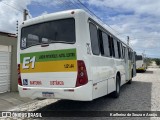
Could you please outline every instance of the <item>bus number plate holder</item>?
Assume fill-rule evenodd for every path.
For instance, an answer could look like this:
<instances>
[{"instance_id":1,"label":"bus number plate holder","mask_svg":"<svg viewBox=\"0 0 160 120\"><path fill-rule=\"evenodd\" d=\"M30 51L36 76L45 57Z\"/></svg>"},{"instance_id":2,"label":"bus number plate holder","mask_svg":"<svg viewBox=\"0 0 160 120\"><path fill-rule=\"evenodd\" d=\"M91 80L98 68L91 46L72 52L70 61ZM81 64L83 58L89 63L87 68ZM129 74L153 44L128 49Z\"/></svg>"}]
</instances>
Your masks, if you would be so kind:
<instances>
[{"instance_id":1,"label":"bus number plate holder","mask_svg":"<svg viewBox=\"0 0 160 120\"><path fill-rule=\"evenodd\" d=\"M42 92L42 97L47 98L54 98L54 93L52 92Z\"/></svg>"}]
</instances>

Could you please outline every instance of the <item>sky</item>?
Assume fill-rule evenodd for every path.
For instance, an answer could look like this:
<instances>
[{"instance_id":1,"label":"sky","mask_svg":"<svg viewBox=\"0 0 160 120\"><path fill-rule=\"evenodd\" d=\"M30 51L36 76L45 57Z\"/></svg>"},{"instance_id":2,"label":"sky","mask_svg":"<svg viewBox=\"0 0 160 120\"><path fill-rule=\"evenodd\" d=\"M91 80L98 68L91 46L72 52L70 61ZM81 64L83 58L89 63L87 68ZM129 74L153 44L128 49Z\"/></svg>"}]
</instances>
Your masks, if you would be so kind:
<instances>
[{"instance_id":1,"label":"sky","mask_svg":"<svg viewBox=\"0 0 160 120\"><path fill-rule=\"evenodd\" d=\"M119 37L122 41L127 42L127 36L131 37L130 38L130 44L137 53L138 54L145 53L147 57L160 58L160 0L0 0L0 31L7 32L16 33L16 21L18 20L20 25L23 20L23 9L27 9L29 13L28 20L38 16L56 12L71 9L75 9L80 8L85 10L88 12L92 11L92 15L95 14L113 34Z\"/></svg>"}]
</instances>

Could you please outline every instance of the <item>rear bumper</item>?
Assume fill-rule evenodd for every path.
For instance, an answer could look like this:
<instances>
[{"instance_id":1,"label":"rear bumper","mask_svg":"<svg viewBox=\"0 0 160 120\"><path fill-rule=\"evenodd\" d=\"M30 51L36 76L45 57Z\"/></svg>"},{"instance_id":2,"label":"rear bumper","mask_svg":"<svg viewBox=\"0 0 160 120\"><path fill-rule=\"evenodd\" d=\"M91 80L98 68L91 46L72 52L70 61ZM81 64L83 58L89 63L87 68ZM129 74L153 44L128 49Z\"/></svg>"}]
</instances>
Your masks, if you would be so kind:
<instances>
[{"instance_id":1,"label":"rear bumper","mask_svg":"<svg viewBox=\"0 0 160 120\"><path fill-rule=\"evenodd\" d=\"M74 100L85 101L89 101L93 100L92 93L92 85L93 87L92 81L89 81L87 84L79 87L73 88L44 88L40 87L42 88L34 87L27 87L19 86L18 84L18 87L19 93L21 97L28 97L32 99L41 98L58 99L63 99ZM42 92L50 92L55 94L51 97L44 97L42 94Z\"/></svg>"},{"instance_id":2,"label":"rear bumper","mask_svg":"<svg viewBox=\"0 0 160 120\"><path fill-rule=\"evenodd\" d=\"M147 69L143 68L138 68L135 70L140 71L145 71Z\"/></svg>"}]
</instances>

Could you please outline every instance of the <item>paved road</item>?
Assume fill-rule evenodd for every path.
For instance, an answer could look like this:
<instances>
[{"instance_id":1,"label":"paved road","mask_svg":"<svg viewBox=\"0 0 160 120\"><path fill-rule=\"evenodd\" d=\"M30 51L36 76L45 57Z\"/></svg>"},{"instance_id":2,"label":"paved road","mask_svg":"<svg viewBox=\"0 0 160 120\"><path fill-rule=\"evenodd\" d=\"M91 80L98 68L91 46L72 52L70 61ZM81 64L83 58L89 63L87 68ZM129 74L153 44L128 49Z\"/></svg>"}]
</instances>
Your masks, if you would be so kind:
<instances>
[{"instance_id":1,"label":"paved road","mask_svg":"<svg viewBox=\"0 0 160 120\"><path fill-rule=\"evenodd\" d=\"M19 106L17 105L21 105L27 103L31 103L32 100L28 98L22 98L20 97L18 92L8 92L6 93L1 93L0 96L0 111L7 111L13 109L13 108ZM35 99L33 102L36 101Z\"/></svg>"},{"instance_id":2,"label":"paved road","mask_svg":"<svg viewBox=\"0 0 160 120\"><path fill-rule=\"evenodd\" d=\"M90 102L84 102L65 100L60 100L41 109L39 110L46 111L66 111L64 110L71 111L153 111L160 110L160 70L159 68L148 68L146 72L144 73L137 73L137 75L133 80L132 85L126 84L121 87L121 93L119 98L117 99L112 98L110 95L105 96ZM155 118L137 118L133 117L135 118L130 118L132 120L145 119L143 120L157 119ZM89 118L87 119L96 119L98 120L103 119L111 119L111 118L99 117ZM129 118L124 118L117 117L119 118L112 118L114 120L120 120L122 119L125 120ZM66 118L66 119L70 120L71 119L83 119L81 118ZM56 120L60 120L65 118L54 118ZM48 119L54 119L52 118L45 118ZM159 119L160 119L160 118L156 118Z\"/></svg>"}]
</instances>

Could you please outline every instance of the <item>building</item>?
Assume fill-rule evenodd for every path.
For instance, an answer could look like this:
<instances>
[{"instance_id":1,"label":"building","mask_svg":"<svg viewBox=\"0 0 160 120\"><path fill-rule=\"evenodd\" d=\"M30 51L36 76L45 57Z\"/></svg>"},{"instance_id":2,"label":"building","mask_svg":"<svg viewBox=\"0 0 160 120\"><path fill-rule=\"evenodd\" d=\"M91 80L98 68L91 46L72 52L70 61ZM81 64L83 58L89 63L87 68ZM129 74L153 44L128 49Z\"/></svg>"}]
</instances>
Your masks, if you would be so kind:
<instances>
[{"instance_id":1,"label":"building","mask_svg":"<svg viewBox=\"0 0 160 120\"><path fill-rule=\"evenodd\" d=\"M17 76L17 39L15 35L13 34L4 32L0 32L0 93L1 93L5 92L10 91L12 92L17 91L17 81L18 77Z\"/></svg>"}]
</instances>

